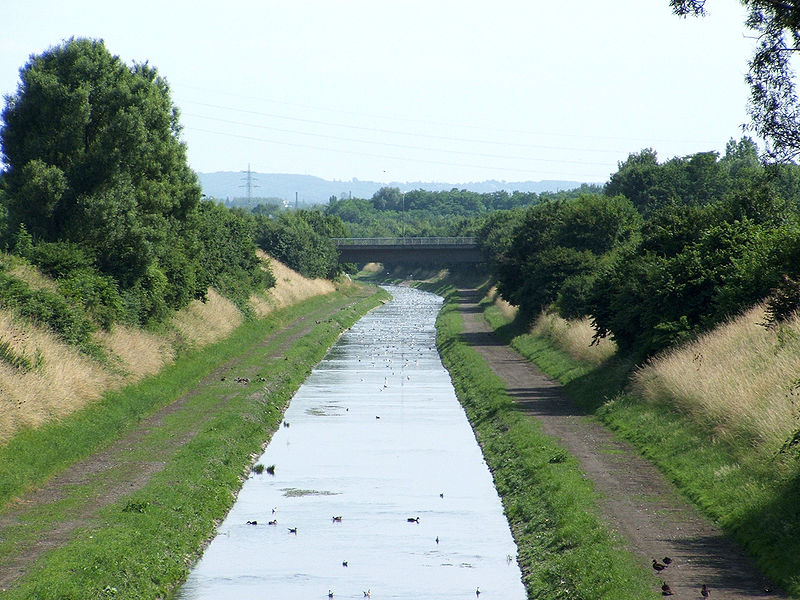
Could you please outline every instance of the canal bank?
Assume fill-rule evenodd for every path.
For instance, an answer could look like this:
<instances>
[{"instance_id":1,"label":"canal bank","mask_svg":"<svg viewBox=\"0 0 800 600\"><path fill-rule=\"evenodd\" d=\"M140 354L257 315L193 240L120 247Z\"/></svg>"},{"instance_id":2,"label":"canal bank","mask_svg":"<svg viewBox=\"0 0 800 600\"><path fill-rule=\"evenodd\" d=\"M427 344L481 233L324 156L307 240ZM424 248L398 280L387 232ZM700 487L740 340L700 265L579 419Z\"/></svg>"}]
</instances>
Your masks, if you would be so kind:
<instances>
[{"instance_id":1,"label":"canal bank","mask_svg":"<svg viewBox=\"0 0 800 600\"><path fill-rule=\"evenodd\" d=\"M511 387L493 372L489 364L472 346L486 344L499 350L505 345L493 335L464 327L464 319L482 319L481 310L471 298L463 298L447 281L425 285L448 299L437 320L438 342L443 361L452 376L458 397L466 411L492 473L519 548L519 560L528 597L540 600L558 600L566 598L583 598L595 600L638 600L661 597L661 580L652 575L650 569L628 551L623 540L611 530L600 515L597 494L577 461L556 439L545 434L537 421L527 417L512 397L532 393L525 384Z\"/></svg>"},{"instance_id":2,"label":"canal bank","mask_svg":"<svg viewBox=\"0 0 800 600\"><path fill-rule=\"evenodd\" d=\"M0 588L7 588L0 597L17 599L156 598L167 596L183 578L229 507L247 469L272 431L279 425L287 400L331 344L362 315L387 298L386 292L364 287L348 287L336 293L303 302L260 321L248 323L223 342L180 358L173 367L94 406L89 414L75 415L48 431L33 432L19 443L42 443L69 450L97 423L112 428L108 443L35 490L20 495L0 515Z\"/></svg>"}]
</instances>

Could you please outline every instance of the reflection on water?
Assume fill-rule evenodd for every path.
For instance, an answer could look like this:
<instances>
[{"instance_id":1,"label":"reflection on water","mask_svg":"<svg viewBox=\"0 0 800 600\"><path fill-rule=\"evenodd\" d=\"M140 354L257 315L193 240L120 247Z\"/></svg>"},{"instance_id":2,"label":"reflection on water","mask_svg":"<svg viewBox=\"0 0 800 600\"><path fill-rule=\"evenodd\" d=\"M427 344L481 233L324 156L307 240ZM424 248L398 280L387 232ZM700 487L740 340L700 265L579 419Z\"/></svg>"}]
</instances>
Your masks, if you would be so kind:
<instances>
[{"instance_id":1,"label":"reflection on water","mask_svg":"<svg viewBox=\"0 0 800 600\"><path fill-rule=\"evenodd\" d=\"M285 415L285 426L278 429L259 463L275 466L274 475L255 475L246 482L225 522L177 597L183 600L311 599L316 598L364 598L367 590L373 599L442 599L475 598L480 587L480 600L491 598L510 600L525 598L513 540L489 473L435 347L435 317L442 303L439 297L413 289L389 287L395 300L371 312L344 334L295 395Z\"/></svg>"}]
</instances>

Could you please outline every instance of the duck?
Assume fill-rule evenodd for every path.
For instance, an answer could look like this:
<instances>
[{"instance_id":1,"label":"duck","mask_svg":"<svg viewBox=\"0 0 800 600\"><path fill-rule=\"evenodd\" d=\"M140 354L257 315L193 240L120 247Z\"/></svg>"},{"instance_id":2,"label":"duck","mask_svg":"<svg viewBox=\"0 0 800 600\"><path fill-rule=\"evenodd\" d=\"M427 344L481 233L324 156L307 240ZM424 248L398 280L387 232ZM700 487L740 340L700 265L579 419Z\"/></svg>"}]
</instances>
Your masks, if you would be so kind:
<instances>
[{"instance_id":1,"label":"duck","mask_svg":"<svg viewBox=\"0 0 800 600\"><path fill-rule=\"evenodd\" d=\"M664 564L668 566L669 565L672 563L672 559L669 556L665 556L662 561L663 563Z\"/></svg>"},{"instance_id":2,"label":"duck","mask_svg":"<svg viewBox=\"0 0 800 600\"><path fill-rule=\"evenodd\" d=\"M268 525L273 526L277 525L277 520L275 519L268 521Z\"/></svg>"},{"instance_id":3,"label":"duck","mask_svg":"<svg viewBox=\"0 0 800 600\"><path fill-rule=\"evenodd\" d=\"M435 540L436 544L439 544L440 541L438 536L436 536Z\"/></svg>"},{"instance_id":4,"label":"duck","mask_svg":"<svg viewBox=\"0 0 800 600\"><path fill-rule=\"evenodd\" d=\"M418 517L411 517L407 518L407 521L410 523L414 522L419 523L419 519L421 519L417 516Z\"/></svg>"},{"instance_id":5,"label":"duck","mask_svg":"<svg viewBox=\"0 0 800 600\"><path fill-rule=\"evenodd\" d=\"M662 592L662 596L669 596L673 595L673 593L670 587L667 583L664 582L661 587Z\"/></svg>"},{"instance_id":6,"label":"duck","mask_svg":"<svg viewBox=\"0 0 800 600\"><path fill-rule=\"evenodd\" d=\"M258 524L256 520L249 520L245 523L248 525L256 525Z\"/></svg>"},{"instance_id":7,"label":"duck","mask_svg":"<svg viewBox=\"0 0 800 600\"><path fill-rule=\"evenodd\" d=\"M334 596L333 592L330 589L328 593L328 598L333 598Z\"/></svg>"},{"instance_id":8,"label":"duck","mask_svg":"<svg viewBox=\"0 0 800 600\"><path fill-rule=\"evenodd\" d=\"M479 586L475 591L476 597L479 597L481 593L480 588L479 590Z\"/></svg>"},{"instance_id":9,"label":"duck","mask_svg":"<svg viewBox=\"0 0 800 600\"><path fill-rule=\"evenodd\" d=\"M341 562L343 567L348 567L348 562L349 561L345 560Z\"/></svg>"},{"instance_id":10,"label":"duck","mask_svg":"<svg viewBox=\"0 0 800 600\"><path fill-rule=\"evenodd\" d=\"M342 516L333 516L332 519L333 522L338 523L342 522Z\"/></svg>"},{"instance_id":11,"label":"duck","mask_svg":"<svg viewBox=\"0 0 800 600\"><path fill-rule=\"evenodd\" d=\"M293 527L295 528L288 528L288 532L291 534L297 534L297 527Z\"/></svg>"},{"instance_id":12,"label":"duck","mask_svg":"<svg viewBox=\"0 0 800 600\"><path fill-rule=\"evenodd\" d=\"M702 597L706 598L710 597L710 591L707 585L708 584L703 584L700 593Z\"/></svg>"},{"instance_id":13,"label":"duck","mask_svg":"<svg viewBox=\"0 0 800 600\"><path fill-rule=\"evenodd\" d=\"M371 598L371 592L369 588L368 590L367 590L363 592L363 596L367 598Z\"/></svg>"},{"instance_id":14,"label":"duck","mask_svg":"<svg viewBox=\"0 0 800 600\"><path fill-rule=\"evenodd\" d=\"M666 567L665 565L660 563L655 560L657 559L653 559L652 562L652 567L655 571L659 572L663 571Z\"/></svg>"}]
</instances>

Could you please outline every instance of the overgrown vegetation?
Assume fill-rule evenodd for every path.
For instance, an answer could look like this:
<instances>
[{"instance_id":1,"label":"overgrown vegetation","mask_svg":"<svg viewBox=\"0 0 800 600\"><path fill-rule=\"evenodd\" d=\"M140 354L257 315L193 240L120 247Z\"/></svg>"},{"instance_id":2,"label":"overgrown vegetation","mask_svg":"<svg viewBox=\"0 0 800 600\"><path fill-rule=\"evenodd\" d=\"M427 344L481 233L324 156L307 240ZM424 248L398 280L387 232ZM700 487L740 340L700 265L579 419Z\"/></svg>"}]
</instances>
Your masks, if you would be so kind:
<instances>
[{"instance_id":1,"label":"overgrown vegetation","mask_svg":"<svg viewBox=\"0 0 800 600\"><path fill-rule=\"evenodd\" d=\"M800 274L800 167L792 165L764 166L759 163L755 144L746 137L738 142L731 140L721 160L715 153L701 153L660 163L650 149L629 156L610 179L602 195L582 195L573 199L540 203L523 210L493 214L477 232L503 297L517 305L530 320L547 307L567 319L591 318L598 339L609 335L626 355L641 359L691 339L769 296L778 287ZM784 296L774 302L773 318L780 319L800 306L800 297Z\"/></svg>"}]
</instances>

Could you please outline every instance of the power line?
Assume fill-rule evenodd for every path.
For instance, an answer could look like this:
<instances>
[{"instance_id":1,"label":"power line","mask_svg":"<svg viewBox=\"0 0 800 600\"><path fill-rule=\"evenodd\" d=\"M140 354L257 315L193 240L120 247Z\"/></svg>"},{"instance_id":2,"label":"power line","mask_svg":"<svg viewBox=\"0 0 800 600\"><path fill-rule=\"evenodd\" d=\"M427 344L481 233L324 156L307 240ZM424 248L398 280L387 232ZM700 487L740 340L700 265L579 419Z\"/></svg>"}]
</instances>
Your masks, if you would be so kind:
<instances>
[{"instance_id":1,"label":"power line","mask_svg":"<svg viewBox=\"0 0 800 600\"><path fill-rule=\"evenodd\" d=\"M382 146L404 149L420 150L479 157L519 160L545 160L549 162L559 162L571 164L580 164L602 166L606 166L607 163L585 161L542 159L525 157L517 155L505 155L444 149L385 142L377 142L369 140L362 140L351 138L279 128L274 127L199 115L188 114L188 116L214 121L279 132L320 138ZM557 148L539 147L539 148L552 150ZM452 138L448 138L458 141L465 141Z\"/></svg>"},{"instance_id":2,"label":"power line","mask_svg":"<svg viewBox=\"0 0 800 600\"><path fill-rule=\"evenodd\" d=\"M561 176L575 178L580 176L573 173L554 173L550 171L539 171L522 168L495 167L484 164L480 165L476 164L458 163L438 160L422 159L405 156L397 156L354 151L337 148L327 148L319 146L284 141L211 130L187 126L183 129L232 138L241 139L284 146L319 150L335 153L403 161L416 163L478 169L489 169L493 171L511 172L529 175L534 174L542 174L550 176ZM530 159L542 162L562 163L567 161L541 159ZM587 180L592 179L596 180L597 176L593 174L584 176ZM607 178L606 174L603 179Z\"/></svg>"},{"instance_id":3,"label":"power line","mask_svg":"<svg viewBox=\"0 0 800 600\"><path fill-rule=\"evenodd\" d=\"M323 111L342 114L356 117L360 119L367 118L431 125L446 127L453 127L498 133L507 133L527 135L537 135L585 139L625 141L649 144L656 143L717 144L719 141L632 137L616 136L604 136L547 131L493 127L482 125L477 125L471 122L439 121L434 120L416 119L394 115L384 115L346 110L261 97L209 89L190 85L180 86L208 93L220 93L228 96L298 108ZM209 104L188 100L191 104L205 104L206 106L234 111L253 112L257 114L269 114L221 105ZM279 115L273 115L277 118L293 118ZM336 127L336 123L328 123ZM486 142L490 143L502 143L500 142Z\"/></svg>"},{"instance_id":4,"label":"power line","mask_svg":"<svg viewBox=\"0 0 800 600\"><path fill-rule=\"evenodd\" d=\"M437 135L428 133L405 132L397 130L369 127L359 125L345 124L298 117L293 117L276 114L198 102L190 102L201 106L266 117L331 127L336 127L373 133L379 133L457 142L462 143L473 143L497 145L511 147L603 153L611 153L618 154L628 152L623 150L567 147L549 145L502 141ZM184 115L215 120L226 121L217 117L211 117L189 113L183 113ZM256 127L270 128L281 131L291 131L264 126L252 125ZM246 123L231 121L227 122L246 125Z\"/></svg>"}]
</instances>

